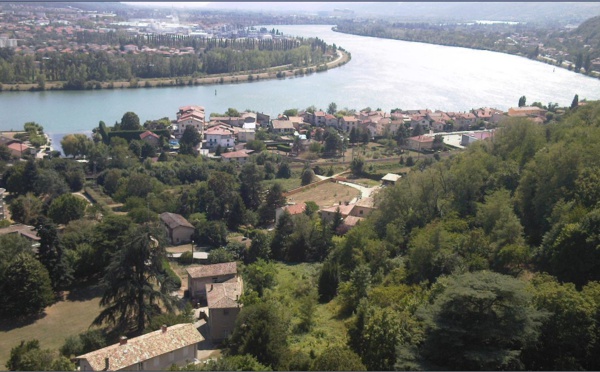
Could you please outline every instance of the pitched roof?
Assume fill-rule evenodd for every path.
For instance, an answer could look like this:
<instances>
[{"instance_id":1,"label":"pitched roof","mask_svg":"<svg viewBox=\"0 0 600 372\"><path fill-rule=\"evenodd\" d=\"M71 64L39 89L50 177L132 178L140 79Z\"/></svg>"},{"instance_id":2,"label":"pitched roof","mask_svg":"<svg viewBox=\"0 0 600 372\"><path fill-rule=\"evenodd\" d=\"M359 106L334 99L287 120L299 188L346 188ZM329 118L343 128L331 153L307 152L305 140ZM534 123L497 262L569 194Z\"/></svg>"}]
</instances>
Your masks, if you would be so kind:
<instances>
[{"instance_id":1,"label":"pitched roof","mask_svg":"<svg viewBox=\"0 0 600 372\"><path fill-rule=\"evenodd\" d=\"M348 216L344 218L343 223L344 225L352 227L352 226L356 226L359 222L363 220L365 218L354 216Z\"/></svg>"},{"instance_id":2,"label":"pitched roof","mask_svg":"<svg viewBox=\"0 0 600 372\"><path fill-rule=\"evenodd\" d=\"M178 324L167 328L166 331L159 330L128 340L123 346L119 343L76 357L78 359L85 359L95 371L105 370L105 358L108 358L109 366L109 370L118 370L170 352L184 347L198 343L205 340L191 322L184 324Z\"/></svg>"},{"instance_id":3,"label":"pitched roof","mask_svg":"<svg viewBox=\"0 0 600 372\"><path fill-rule=\"evenodd\" d=\"M160 219L166 224L167 224L170 229L173 229L177 227L185 227L194 228L194 226L189 223L184 217L178 214L167 212L163 212L165 213L160 214Z\"/></svg>"},{"instance_id":4,"label":"pitched roof","mask_svg":"<svg viewBox=\"0 0 600 372\"><path fill-rule=\"evenodd\" d=\"M350 205L337 205L330 207L321 209L322 212L331 212L335 213L339 207L340 212L342 216L346 216L350 214L350 213L354 207L354 203Z\"/></svg>"},{"instance_id":5,"label":"pitched roof","mask_svg":"<svg viewBox=\"0 0 600 372\"><path fill-rule=\"evenodd\" d=\"M306 210L306 204L304 203L298 203L300 204L289 205L282 208L283 210L288 212L290 215L294 215L302 213Z\"/></svg>"},{"instance_id":6,"label":"pitched roof","mask_svg":"<svg viewBox=\"0 0 600 372\"><path fill-rule=\"evenodd\" d=\"M250 156L247 151L243 150L238 150L240 151L221 153L220 157L230 159L233 158L246 158Z\"/></svg>"},{"instance_id":7,"label":"pitched roof","mask_svg":"<svg viewBox=\"0 0 600 372\"><path fill-rule=\"evenodd\" d=\"M388 173L380 180L384 181L388 181L395 182L402 177L401 176L401 175L390 173Z\"/></svg>"},{"instance_id":8,"label":"pitched roof","mask_svg":"<svg viewBox=\"0 0 600 372\"><path fill-rule=\"evenodd\" d=\"M145 131L144 133L140 134L140 137L142 140L149 136L152 137L159 139L157 138L161 138L160 137L154 133L150 131Z\"/></svg>"},{"instance_id":9,"label":"pitched roof","mask_svg":"<svg viewBox=\"0 0 600 372\"><path fill-rule=\"evenodd\" d=\"M240 278L240 280L230 281L222 283L216 283L206 284L207 304L209 308L234 308L240 306L238 301L243 292L243 285Z\"/></svg>"},{"instance_id":10,"label":"pitched roof","mask_svg":"<svg viewBox=\"0 0 600 372\"><path fill-rule=\"evenodd\" d=\"M211 277L224 275L237 274L237 262L229 262L227 263L223 263L208 265L203 265L192 267L187 268L186 270L188 274L192 278L198 278Z\"/></svg>"},{"instance_id":11,"label":"pitched roof","mask_svg":"<svg viewBox=\"0 0 600 372\"><path fill-rule=\"evenodd\" d=\"M276 129L294 129L293 123L291 121L287 120L273 120L272 123L273 128Z\"/></svg>"}]
</instances>

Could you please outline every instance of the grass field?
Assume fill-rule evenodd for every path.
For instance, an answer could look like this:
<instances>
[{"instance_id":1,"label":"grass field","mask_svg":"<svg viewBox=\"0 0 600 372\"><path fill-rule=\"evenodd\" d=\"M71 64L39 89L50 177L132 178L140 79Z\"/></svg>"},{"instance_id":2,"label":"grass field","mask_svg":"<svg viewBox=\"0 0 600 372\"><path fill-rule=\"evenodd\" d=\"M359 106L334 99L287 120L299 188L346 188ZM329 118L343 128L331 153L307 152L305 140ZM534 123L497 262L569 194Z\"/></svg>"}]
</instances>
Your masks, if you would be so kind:
<instances>
[{"instance_id":1,"label":"grass field","mask_svg":"<svg viewBox=\"0 0 600 372\"><path fill-rule=\"evenodd\" d=\"M360 191L351 187L331 182L328 182L305 190L299 193L291 195L287 198L289 202L302 203L300 202L313 201L321 208L333 206L335 204L339 204L339 202L349 202L354 198L360 195Z\"/></svg>"},{"instance_id":2,"label":"grass field","mask_svg":"<svg viewBox=\"0 0 600 372\"><path fill-rule=\"evenodd\" d=\"M303 333L295 331L295 326L299 323L298 314L300 305L297 290L304 285L316 286L320 264L309 263L291 264L275 263L278 270L277 285L273 293L289 311L292 316L292 331L289 339L290 349L300 351L308 354L312 351L318 355L321 351L330 346L345 344L347 339L346 327L343 319L338 317L338 307L335 300L325 304L318 304L314 312L314 327L308 332Z\"/></svg>"},{"instance_id":3,"label":"grass field","mask_svg":"<svg viewBox=\"0 0 600 372\"><path fill-rule=\"evenodd\" d=\"M9 357L11 348L18 345L21 340L39 339L42 350L46 348L56 350L61 347L68 336L77 335L87 330L96 316L100 313L99 303L101 294L97 287L79 289L67 294L66 299L46 308L45 314L40 318L32 322L22 323L0 320L0 370L5 369L5 364Z\"/></svg>"}]
</instances>

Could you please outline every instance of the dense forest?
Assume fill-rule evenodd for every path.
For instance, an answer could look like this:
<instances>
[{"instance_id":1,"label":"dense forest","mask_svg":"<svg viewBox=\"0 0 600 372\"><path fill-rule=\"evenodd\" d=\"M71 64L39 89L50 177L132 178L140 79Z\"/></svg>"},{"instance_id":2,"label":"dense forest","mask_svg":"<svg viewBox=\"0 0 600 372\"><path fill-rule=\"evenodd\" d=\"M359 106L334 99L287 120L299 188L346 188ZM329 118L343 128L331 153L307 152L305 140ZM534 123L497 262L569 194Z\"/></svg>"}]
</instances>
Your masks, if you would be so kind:
<instances>
[{"instance_id":1,"label":"dense forest","mask_svg":"<svg viewBox=\"0 0 600 372\"><path fill-rule=\"evenodd\" d=\"M196 38L173 36L155 36L127 37L118 33L98 34L83 33L78 37L82 43L92 42L114 44L116 50L108 51L102 50L86 52L63 53L59 52L39 52L34 55L20 55L7 48L0 48L0 83L38 83L41 88L46 81L63 81L68 89L82 89L87 82L127 81L133 78L157 78L196 77L213 74L261 70L276 66L297 67L316 66L328 61L327 54L332 55L336 47L328 46L319 38L303 39L253 40L254 39L241 40ZM123 53L124 45L134 45L140 49L145 46L152 47L193 47L193 53L176 55L149 52L135 53Z\"/></svg>"},{"instance_id":2,"label":"dense forest","mask_svg":"<svg viewBox=\"0 0 600 372\"><path fill-rule=\"evenodd\" d=\"M29 160L4 169L2 186L15 195L9 206L15 221L36 225L41 239L37 255L19 237L0 238L0 293L3 299L2 315L10 318L39 313L54 300L53 293L71 287L75 282L102 283L102 310L93 324L102 326L68 338L58 354L40 361L39 345L24 343L11 351L11 369L34 365L35 369L70 368L66 359L111 343L121 334L137 335L167 324L190 321L188 309L167 295L179 283L165 259L163 230L157 224L157 214L166 211L183 214L195 227L194 241L211 247L210 263L240 261L245 284L243 306L234 331L224 346L221 360L188 368L212 370L443 370L598 370L600 343L600 203L600 103L586 102L543 126L524 119L506 119L491 141L479 141L445 159L438 157L419 159L402 181L376 194L377 210L344 235L339 231L339 217L330 222L321 221L312 202L301 215L283 214L272 231L276 207L284 205L282 181L316 172L308 163L300 173L292 170L286 157L259 150L243 167L186 154L173 157L163 152L156 162L150 160L160 148L148 153L139 142L113 136L107 141L100 132L143 130L134 113L128 113L111 129L100 123L93 140L79 134L65 139L76 156L87 155L87 166L69 159ZM92 208L68 192L82 189L85 173L97 175L95 183L85 188L98 201ZM282 273L306 264L311 269L290 279L292 287L283 287ZM132 281L124 267L135 267L147 274L142 281ZM123 203L121 214L112 213L102 200L108 198ZM250 246L226 239L234 232L250 237ZM24 292L16 283L40 283L38 293ZM141 293L146 305L138 308L126 293ZM336 322L335 337L318 326L319 322ZM55 224L66 225L59 234Z\"/></svg>"}]
</instances>

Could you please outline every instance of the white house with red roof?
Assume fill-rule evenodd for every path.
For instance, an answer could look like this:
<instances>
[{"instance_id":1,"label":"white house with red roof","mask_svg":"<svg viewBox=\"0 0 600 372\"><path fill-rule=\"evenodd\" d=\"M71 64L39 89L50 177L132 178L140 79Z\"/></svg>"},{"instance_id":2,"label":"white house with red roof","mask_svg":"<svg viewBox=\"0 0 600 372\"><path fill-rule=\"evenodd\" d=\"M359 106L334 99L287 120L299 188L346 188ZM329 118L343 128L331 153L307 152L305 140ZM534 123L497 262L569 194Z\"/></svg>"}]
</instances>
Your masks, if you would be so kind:
<instances>
[{"instance_id":1,"label":"white house with red roof","mask_svg":"<svg viewBox=\"0 0 600 372\"><path fill-rule=\"evenodd\" d=\"M215 149L219 146L224 149L227 148L232 148L235 144L235 131L226 127L221 125L217 125L206 130L204 134L205 134L207 148L211 149Z\"/></svg>"},{"instance_id":2,"label":"white house with red roof","mask_svg":"<svg viewBox=\"0 0 600 372\"><path fill-rule=\"evenodd\" d=\"M205 112L203 107L199 106L184 106L179 108L175 122L176 126L173 132L176 137L180 138L183 134L186 128L190 126L194 128L202 135L204 130L205 120Z\"/></svg>"},{"instance_id":3,"label":"white house with red roof","mask_svg":"<svg viewBox=\"0 0 600 372\"><path fill-rule=\"evenodd\" d=\"M417 150L418 151L426 149L433 149L434 136L420 135L422 136L417 136L408 138L408 147L411 149Z\"/></svg>"},{"instance_id":4,"label":"white house with red roof","mask_svg":"<svg viewBox=\"0 0 600 372\"><path fill-rule=\"evenodd\" d=\"M221 153L221 159L225 162L236 162L240 164L245 164L248 160L250 157L250 153L254 151L252 150L240 150L238 151Z\"/></svg>"}]
</instances>

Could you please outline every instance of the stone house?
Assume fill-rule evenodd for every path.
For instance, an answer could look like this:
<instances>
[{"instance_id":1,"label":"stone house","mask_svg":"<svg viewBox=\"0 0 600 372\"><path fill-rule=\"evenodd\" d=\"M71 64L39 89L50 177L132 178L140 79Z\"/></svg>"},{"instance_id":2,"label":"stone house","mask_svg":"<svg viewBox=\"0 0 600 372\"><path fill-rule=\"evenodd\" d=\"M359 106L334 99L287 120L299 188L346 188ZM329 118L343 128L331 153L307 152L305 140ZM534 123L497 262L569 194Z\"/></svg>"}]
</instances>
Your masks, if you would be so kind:
<instances>
[{"instance_id":1,"label":"stone house","mask_svg":"<svg viewBox=\"0 0 600 372\"><path fill-rule=\"evenodd\" d=\"M192 236L194 233L195 228L182 216L178 214L167 212L163 212L165 213L160 214L160 219L164 226L166 230L171 243L175 245L180 244L188 243L192 241Z\"/></svg>"},{"instance_id":2,"label":"stone house","mask_svg":"<svg viewBox=\"0 0 600 372\"><path fill-rule=\"evenodd\" d=\"M119 343L76 357L79 367L79 371L106 371L127 370L131 371L152 370L166 370L173 364L180 366L195 362L198 343L204 340L199 331L190 323L174 325L170 327L164 326L159 330L128 340L126 337L122 337Z\"/></svg>"},{"instance_id":3,"label":"stone house","mask_svg":"<svg viewBox=\"0 0 600 372\"><path fill-rule=\"evenodd\" d=\"M237 317L241 309L240 298L243 293L243 280L238 277L223 283L217 283L205 284L208 310L208 325L211 341L218 342L227 338L233 331Z\"/></svg>"},{"instance_id":4,"label":"stone house","mask_svg":"<svg viewBox=\"0 0 600 372\"><path fill-rule=\"evenodd\" d=\"M140 139L145 142L155 147L158 147L160 141L160 137L156 134L150 131L145 131L144 133L140 134Z\"/></svg>"},{"instance_id":5,"label":"stone house","mask_svg":"<svg viewBox=\"0 0 600 372\"><path fill-rule=\"evenodd\" d=\"M224 263L208 265L203 265L192 267L186 269L188 276L188 288L191 298L196 299L205 300L207 297L206 285L209 284L222 283L230 281L237 281L237 262L227 262L229 263Z\"/></svg>"}]
</instances>

